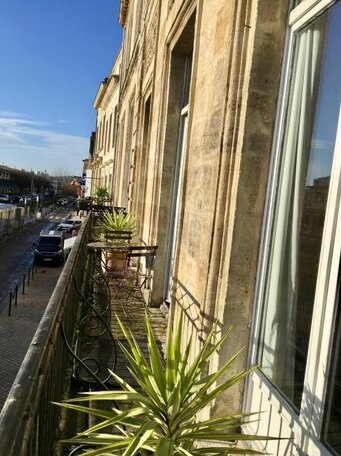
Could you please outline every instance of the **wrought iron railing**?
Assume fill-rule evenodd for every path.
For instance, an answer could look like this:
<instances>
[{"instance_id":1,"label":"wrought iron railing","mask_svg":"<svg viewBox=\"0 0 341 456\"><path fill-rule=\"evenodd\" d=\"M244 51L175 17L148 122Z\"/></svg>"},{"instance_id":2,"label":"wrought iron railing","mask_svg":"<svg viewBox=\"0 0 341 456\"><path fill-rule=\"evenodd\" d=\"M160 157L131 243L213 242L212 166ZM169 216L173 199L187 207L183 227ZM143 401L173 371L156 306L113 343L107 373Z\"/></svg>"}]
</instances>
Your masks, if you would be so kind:
<instances>
[{"instance_id":1,"label":"wrought iron railing","mask_svg":"<svg viewBox=\"0 0 341 456\"><path fill-rule=\"evenodd\" d=\"M70 357L62 336L62 326L69 341L73 339L78 310L78 298L75 284L84 283L85 268L79 266L86 262L86 244L91 233L91 214L89 214L69 256L24 360L0 415L0 455L13 456L51 456L57 454L56 443L65 432L73 434L75 430L62 414L61 409L53 405L51 401L60 401L68 395L71 375Z\"/></svg>"},{"instance_id":2,"label":"wrought iron railing","mask_svg":"<svg viewBox=\"0 0 341 456\"><path fill-rule=\"evenodd\" d=\"M25 294L26 287L29 286L35 275L37 271L37 269L33 262L31 263L19 279L12 285L8 291L0 301L0 311L1 309L1 302L8 298L8 311L7 313L10 318L12 312L12 308L13 302L15 307L17 307L19 289L21 289L21 294Z\"/></svg>"}]
</instances>

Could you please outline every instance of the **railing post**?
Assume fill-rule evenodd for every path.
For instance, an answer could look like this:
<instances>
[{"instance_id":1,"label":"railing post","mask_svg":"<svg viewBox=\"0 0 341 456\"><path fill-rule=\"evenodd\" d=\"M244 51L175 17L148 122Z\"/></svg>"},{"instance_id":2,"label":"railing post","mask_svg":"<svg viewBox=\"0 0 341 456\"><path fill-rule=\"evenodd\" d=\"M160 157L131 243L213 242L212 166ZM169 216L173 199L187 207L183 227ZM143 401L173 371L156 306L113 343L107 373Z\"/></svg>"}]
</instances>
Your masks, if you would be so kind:
<instances>
[{"instance_id":1,"label":"railing post","mask_svg":"<svg viewBox=\"0 0 341 456\"><path fill-rule=\"evenodd\" d=\"M13 290L9 291L9 299L8 314L9 318L11 315L12 307L13 297L14 299L14 303L15 307L17 307L18 293L18 282L17 282Z\"/></svg>"},{"instance_id":2,"label":"railing post","mask_svg":"<svg viewBox=\"0 0 341 456\"><path fill-rule=\"evenodd\" d=\"M25 294L25 288L26 276L24 273L23 277L22 290L22 294Z\"/></svg>"},{"instance_id":3,"label":"railing post","mask_svg":"<svg viewBox=\"0 0 341 456\"><path fill-rule=\"evenodd\" d=\"M9 295L9 302L8 313L8 317L12 316L11 315L12 298L12 292L10 292Z\"/></svg>"}]
</instances>

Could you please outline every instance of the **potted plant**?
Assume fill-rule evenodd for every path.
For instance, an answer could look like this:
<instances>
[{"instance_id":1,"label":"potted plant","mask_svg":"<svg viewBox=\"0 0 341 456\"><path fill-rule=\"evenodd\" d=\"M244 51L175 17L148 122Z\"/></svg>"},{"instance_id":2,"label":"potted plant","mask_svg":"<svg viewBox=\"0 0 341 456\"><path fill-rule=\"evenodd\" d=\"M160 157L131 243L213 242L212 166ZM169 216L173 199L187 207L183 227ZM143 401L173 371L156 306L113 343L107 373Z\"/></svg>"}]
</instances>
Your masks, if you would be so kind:
<instances>
[{"instance_id":1,"label":"potted plant","mask_svg":"<svg viewBox=\"0 0 341 456\"><path fill-rule=\"evenodd\" d=\"M131 372L140 387L136 390L114 372L110 373L121 388L117 390L85 393L81 396L58 405L96 417L99 422L73 438L63 441L68 443L87 446L83 456L107 455L135 456L140 455L173 456L188 456L211 455L219 456L235 454L265 454L259 451L242 449L237 445L239 441L268 440L272 438L265 436L247 435L240 432L241 427L254 418L253 414L238 413L200 421L197 415L222 393L247 376L252 370L244 370L238 374L225 377L241 350L214 373L206 376L209 361L228 336L229 331L225 332L216 342L216 327L213 328L193 362L190 362L191 340L182 352L183 316L181 315L175 335L169 328L167 339L165 358L161 357L149 319L146 314L147 335L149 359L147 360L132 333L117 319L130 348L120 345L129 363ZM98 403L118 402L129 403L130 407L125 407L121 410L115 407L92 408L81 403L91 401ZM108 433L108 427L116 431Z\"/></svg>"},{"instance_id":2,"label":"potted plant","mask_svg":"<svg viewBox=\"0 0 341 456\"><path fill-rule=\"evenodd\" d=\"M110 201L110 194L108 188L104 186L97 186L95 189L94 196L96 203L97 204L101 206Z\"/></svg>"},{"instance_id":3,"label":"potted plant","mask_svg":"<svg viewBox=\"0 0 341 456\"><path fill-rule=\"evenodd\" d=\"M110 239L119 241L121 237L120 235L125 233L126 234L130 233L132 237L135 232L136 224L135 217L131 214L127 214L121 211L105 211L101 217L97 225L101 230L104 236Z\"/></svg>"},{"instance_id":4,"label":"potted plant","mask_svg":"<svg viewBox=\"0 0 341 456\"><path fill-rule=\"evenodd\" d=\"M89 197L84 197L77 201L76 204L78 204L79 209L85 211L87 211L91 209L91 205L92 205L93 198Z\"/></svg>"},{"instance_id":5,"label":"potted plant","mask_svg":"<svg viewBox=\"0 0 341 456\"><path fill-rule=\"evenodd\" d=\"M123 274L127 264L127 257L128 251L124 248L120 248L120 245L124 245L130 242L135 232L136 223L134 216L120 211L116 212L105 211L99 221L97 225L100 231L100 239L111 242L116 246L110 250L106 250L105 255L105 260L107 269L119 275Z\"/></svg>"}]
</instances>

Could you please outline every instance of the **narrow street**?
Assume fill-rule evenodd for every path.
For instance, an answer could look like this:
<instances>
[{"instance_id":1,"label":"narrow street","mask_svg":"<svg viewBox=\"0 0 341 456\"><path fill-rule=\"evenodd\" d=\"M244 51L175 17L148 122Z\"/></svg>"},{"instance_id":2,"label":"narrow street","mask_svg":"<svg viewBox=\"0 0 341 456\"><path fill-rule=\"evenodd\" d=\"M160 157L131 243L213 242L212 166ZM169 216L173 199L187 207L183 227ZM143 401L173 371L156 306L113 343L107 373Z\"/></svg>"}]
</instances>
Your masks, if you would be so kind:
<instances>
[{"instance_id":1,"label":"narrow street","mask_svg":"<svg viewBox=\"0 0 341 456\"><path fill-rule=\"evenodd\" d=\"M59 222L67 216L70 211L62 209L51 213L48 217L37 223L26 231L21 233L0 249L0 297L0 372L1 377L0 388L0 411L5 401L36 330L61 272L62 267L38 266L35 271L29 285L25 287L25 294L22 293L22 280L33 260L33 244L42 229L54 229ZM17 306L12 302L11 316L8 316L9 292L15 285L17 281L19 285Z\"/></svg>"},{"instance_id":2,"label":"narrow street","mask_svg":"<svg viewBox=\"0 0 341 456\"><path fill-rule=\"evenodd\" d=\"M67 216L68 210L59 209L40 221L30 228L16 236L5 245L0 248L0 313L6 308L9 291L15 286L16 282L20 283L24 275L27 271L33 260L33 244L42 229L54 229L61 220Z\"/></svg>"}]
</instances>

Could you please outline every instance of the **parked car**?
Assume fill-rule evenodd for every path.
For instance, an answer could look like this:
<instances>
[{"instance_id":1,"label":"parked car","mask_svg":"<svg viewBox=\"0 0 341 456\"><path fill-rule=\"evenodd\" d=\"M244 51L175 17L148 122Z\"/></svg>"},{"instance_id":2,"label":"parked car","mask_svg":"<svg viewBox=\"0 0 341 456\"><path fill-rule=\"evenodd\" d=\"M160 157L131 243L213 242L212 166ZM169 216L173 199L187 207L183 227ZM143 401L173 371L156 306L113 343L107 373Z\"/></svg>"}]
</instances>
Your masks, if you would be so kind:
<instances>
[{"instance_id":1,"label":"parked car","mask_svg":"<svg viewBox=\"0 0 341 456\"><path fill-rule=\"evenodd\" d=\"M5 203L9 204L11 201L10 195L6 194L0 194L0 201L1 203Z\"/></svg>"},{"instance_id":2,"label":"parked car","mask_svg":"<svg viewBox=\"0 0 341 456\"><path fill-rule=\"evenodd\" d=\"M61 265L64 263L66 256L66 252L64 249L64 239L65 241L64 233L53 230L43 230L40 234L38 240L34 245L35 246L34 255L34 264L44 264L48 263Z\"/></svg>"},{"instance_id":3,"label":"parked car","mask_svg":"<svg viewBox=\"0 0 341 456\"><path fill-rule=\"evenodd\" d=\"M81 227L82 223L82 221L78 219L67 219L58 225L57 229L58 231L71 232L75 229L79 229Z\"/></svg>"},{"instance_id":4,"label":"parked car","mask_svg":"<svg viewBox=\"0 0 341 456\"><path fill-rule=\"evenodd\" d=\"M17 204L21 202L23 202L23 197L20 195L13 195L11 199L12 203Z\"/></svg>"}]
</instances>

